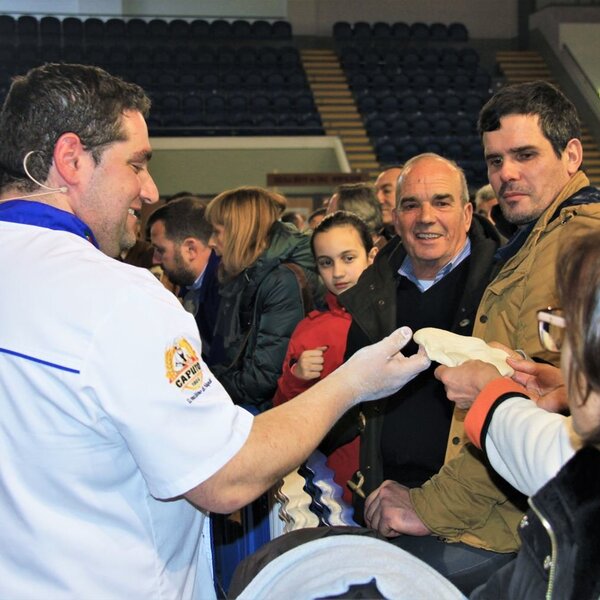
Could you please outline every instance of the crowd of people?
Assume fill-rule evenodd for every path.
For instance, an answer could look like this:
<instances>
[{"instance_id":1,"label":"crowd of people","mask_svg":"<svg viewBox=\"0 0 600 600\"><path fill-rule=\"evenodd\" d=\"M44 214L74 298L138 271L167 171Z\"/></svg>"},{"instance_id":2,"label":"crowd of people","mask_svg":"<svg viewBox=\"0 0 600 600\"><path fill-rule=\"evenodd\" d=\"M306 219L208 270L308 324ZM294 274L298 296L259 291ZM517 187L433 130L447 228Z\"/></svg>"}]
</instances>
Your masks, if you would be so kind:
<instances>
[{"instance_id":1,"label":"crowd of people","mask_svg":"<svg viewBox=\"0 0 600 600\"><path fill-rule=\"evenodd\" d=\"M0 513L5 535L0 555L0 597L157 597L208 598L214 596L208 512L231 513L259 497L320 447L358 524L429 564L463 593L476 598L599 597L600 580L597 576L600 454L600 194L584 175L580 125L575 107L556 87L540 81L501 88L480 111L479 125L490 184L471 201L464 173L455 162L430 152L384 170L373 184L339 185L326 206L307 217L287 211L287 198L272 190L249 186L224 191L208 203L188 193L157 208L148 218L146 242L140 236L141 205L158 203L159 193L148 169L152 152L145 121L151 106L143 90L95 67L50 63L15 78L0 114L0 229L3 239L0 351ZM490 364L472 360L454 368L433 363L411 333L428 326L501 345L514 375L504 377ZM162 282L148 271L160 265Z\"/></svg>"}]
</instances>

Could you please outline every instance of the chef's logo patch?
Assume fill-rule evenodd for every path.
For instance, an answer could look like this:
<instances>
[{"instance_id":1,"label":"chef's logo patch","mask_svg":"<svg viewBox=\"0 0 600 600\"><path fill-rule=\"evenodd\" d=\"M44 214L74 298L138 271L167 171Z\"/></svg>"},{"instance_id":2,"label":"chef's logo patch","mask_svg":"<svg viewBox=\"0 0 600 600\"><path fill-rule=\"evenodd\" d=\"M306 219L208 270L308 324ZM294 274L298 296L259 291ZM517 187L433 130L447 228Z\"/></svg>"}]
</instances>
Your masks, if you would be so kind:
<instances>
[{"instance_id":1,"label":"chef's logo patch","mask_svg":"<svg viewBox=\"0 0 600 600\"><path fill-rule=\"evenodd\" d=\"M203 376L199 355L185 338L179 338L166 350L165 357L166 375L170 383L175 385L178 389L194 391L202 388Z\"/></svg>"}]
</instances>

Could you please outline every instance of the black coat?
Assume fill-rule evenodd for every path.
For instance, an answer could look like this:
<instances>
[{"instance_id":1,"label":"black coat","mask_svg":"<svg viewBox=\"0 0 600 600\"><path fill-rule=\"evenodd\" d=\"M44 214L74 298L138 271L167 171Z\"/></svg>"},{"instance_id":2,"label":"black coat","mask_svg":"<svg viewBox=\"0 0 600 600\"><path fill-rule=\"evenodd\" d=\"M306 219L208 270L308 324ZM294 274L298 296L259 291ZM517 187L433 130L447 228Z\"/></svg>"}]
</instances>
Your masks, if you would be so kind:
<instances>
[{"instance_id":1,"label":"black coat","mask_svg":"<svg viewBox=\"0 0 600 600\"><path fill-rule=\"evenodd\" d=\"M356 285L339 296L340 302L352 316L353 321L348 334L346 358L362 347L377 342L403 324L397 322L396 291L395 277L407 253L397 236L387 244L377 256L373 265L364 272ZM326 453L339 444L345 443L357 435L361 434L360 471L366 477L361 490L367 495L383 483L383 467L381 453L381 436L386 406L388 398L377 402L363 405L362 410L347 413L326 439L323 449ZM500 244L500 237L492 225L475 214L469 233L471 252L466 282L450 331L463 335L470 335L480 299L490 279L494 255Z\"/></svg>"},{"instance_id":2,"label":"black coat","mask_svg":"<svg viewBox=\"0 0 600 600\"><path fill-rule=\"evenodd\" d=\"M516 600L533 600L547 598L566 600L597 600L600 596L600 452L596 448L588 447L581 450L543 487L529 501L531 508L522 520L519 533L522 541L522 546L516 559L500 570L484 585L474 591L471 598L478 600L495 600L499 598L508 598Z\"/></svg>"},{"instance_id":3,"label":"black coat","mask_svg":"<svg viewBox=\"0 0 600 600\"><path fill-rule=\"evenodd\" d=\"M297 324L306 315L298 277L282 263L294 263L303 269L309 286L315 287L317 277L308 237L291 227L276 221L270 233L270 245L255 263L222 287L218 321L215 332L215 352L222 352L223 360L218 364L212 365L211 369L236 404L244 405L254 413L263 411L271 407L290 338Z\"/></svg>"}]
</instances>

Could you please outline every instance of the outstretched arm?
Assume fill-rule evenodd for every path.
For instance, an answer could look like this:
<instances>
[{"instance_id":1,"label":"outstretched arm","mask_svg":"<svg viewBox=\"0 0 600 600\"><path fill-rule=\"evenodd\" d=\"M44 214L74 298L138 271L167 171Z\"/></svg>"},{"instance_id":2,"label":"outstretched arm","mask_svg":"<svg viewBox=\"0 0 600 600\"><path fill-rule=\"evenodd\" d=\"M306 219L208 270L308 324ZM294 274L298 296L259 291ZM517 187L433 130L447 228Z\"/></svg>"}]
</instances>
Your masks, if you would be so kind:
<instances>
[{"instance_id":1,"label":"outstretched arm","mask_svg":"<svg viewBox=\"0 0 600 600\"><path fill-rule=\"evenodd\" d=\"M223 467L207 480L187 493L186 497L199 507L218 512L230 512L250 502L305 459L316 446L338 418L348 409L360 402L382 398L393 393L429 366L429 361L423 352L405 358L399 351L410 339L412 332L407 328L402 328L378 343L363 349L330 375L293 400L257 416L247 441L239 452Z\"/></svg>"}]
</instances>

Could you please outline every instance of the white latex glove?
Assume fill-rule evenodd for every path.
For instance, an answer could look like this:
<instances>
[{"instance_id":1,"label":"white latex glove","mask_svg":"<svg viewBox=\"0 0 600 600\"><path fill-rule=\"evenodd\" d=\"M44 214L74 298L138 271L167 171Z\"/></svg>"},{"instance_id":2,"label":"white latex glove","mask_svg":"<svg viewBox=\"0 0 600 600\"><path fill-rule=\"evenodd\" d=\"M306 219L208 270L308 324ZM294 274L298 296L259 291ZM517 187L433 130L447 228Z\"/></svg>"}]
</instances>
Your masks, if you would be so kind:
<instances>
[{"instance_id":1,"label":"white latex glove","mask_svg":"<svg viewBox=\"0 0 600 600\"><path fill-rule=\"evenodd\" d=\"M356 353L336 371L343 380L345 387L350 386L353 392L354 404L366 401L379 399L393 394L421 372L430 366L430 361L421 347L418 352L409 357L405 357L400 351L412 337L412 330L408 327L402 327L376 344L363 348Z\"/></svg>"}]
</instances>

